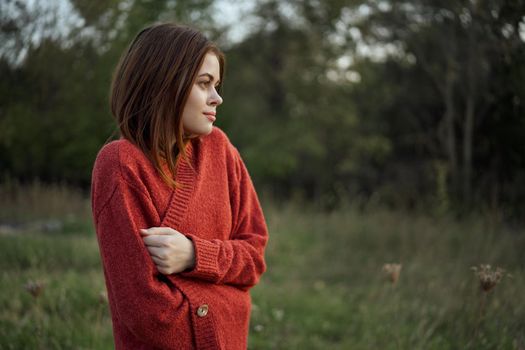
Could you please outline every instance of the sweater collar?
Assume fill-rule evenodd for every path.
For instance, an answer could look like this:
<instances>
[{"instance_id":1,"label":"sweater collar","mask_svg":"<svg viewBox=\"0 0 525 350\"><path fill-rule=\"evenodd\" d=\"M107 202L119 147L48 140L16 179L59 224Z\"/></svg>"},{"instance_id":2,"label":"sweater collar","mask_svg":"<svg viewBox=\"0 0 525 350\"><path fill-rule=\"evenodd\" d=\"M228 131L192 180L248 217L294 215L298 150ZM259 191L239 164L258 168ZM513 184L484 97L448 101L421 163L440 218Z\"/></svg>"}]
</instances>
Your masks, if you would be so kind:
<instances>
[{"instance_id":1,"label":"sweater collar","mask_svg":"<svg viewBox=\"0 0 525 350\"><path fill-rule=\"evenodd\" d=\"M178 229L185 215L194 191L197 174L196 163L195 161L196 157L194 153L195 149L194 143L199 142L198 138L194 140L190 140L186 146L185 152L188 162L182 157L177 163L175 179L177 183L177 186L171 198L168 209L162 221L161 226L165 226Z\"/></svg>"}]
</instances>

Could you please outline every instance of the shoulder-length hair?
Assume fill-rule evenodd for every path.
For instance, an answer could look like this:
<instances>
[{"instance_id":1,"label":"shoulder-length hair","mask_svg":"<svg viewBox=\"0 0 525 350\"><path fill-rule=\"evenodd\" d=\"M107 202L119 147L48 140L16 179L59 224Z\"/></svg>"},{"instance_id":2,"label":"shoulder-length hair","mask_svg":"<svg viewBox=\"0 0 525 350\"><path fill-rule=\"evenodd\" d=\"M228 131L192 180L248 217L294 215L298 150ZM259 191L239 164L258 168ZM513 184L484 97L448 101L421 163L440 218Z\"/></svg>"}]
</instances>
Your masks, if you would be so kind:
<instances>
[{"instance_id":1,"label":"shoulder-length hair","mask_svg":"<svg viewBox=\"0 0 525 350\"><path fill-rule=\"evenodd\" d=\"M139 32L122 56L114 72L110 95L111 112L117 121L121 136L139 147L151 161L165 182L172 187L176 187L176 163L183 158L187 161L185 150L186 142L182 122L182 113L198 72L206 54L211 52L217 56L220 67L220 79L222 83L225 61L224 55L217 46L197 30L187 26L165 23L150 26ZM163 169L163 164L166 164L170 174Z\"/></svg>"}]
</instances>

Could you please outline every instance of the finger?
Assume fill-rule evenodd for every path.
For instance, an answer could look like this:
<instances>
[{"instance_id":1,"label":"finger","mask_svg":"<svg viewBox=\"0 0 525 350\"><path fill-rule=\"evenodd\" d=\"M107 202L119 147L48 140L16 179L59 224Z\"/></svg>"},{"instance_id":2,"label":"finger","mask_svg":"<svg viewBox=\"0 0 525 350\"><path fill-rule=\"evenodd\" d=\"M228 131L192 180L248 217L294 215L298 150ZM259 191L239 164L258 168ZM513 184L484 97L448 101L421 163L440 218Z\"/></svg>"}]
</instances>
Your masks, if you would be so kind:
<instances>
[{"instance_id":1,"label":"finger","mask_svg":"<svg viewBox=\"0 0 525 350\"><path fill-rule=\"evenodd\" d=\"M140 233L144 235L170 235L178 233L179 232L169 227L150 227L152 228L144 229L140 229Z\"/></svg>"},{"instance_id":2,"label":"finger","mask_svg":"<svg viewBox=\"0 0 525 350\"><path fill-rule=\"evenodd\" d=\"M165 261L157 257L152 255L152 259L157 267L159 267L168 268L169 266Z\"/></svg>"},{"instance_id":3,"label":"finger","mask_svg":"<svg viewBox=\"0 0 525 350\"><path fill-rule=\"evenodd\" d=\"M161 267L157 266L157 270L161 273L165 275L170 275L172 273L170 269L163 267Z\"/></svg>"},{"instance_id":4,"label":"finger","mask_svg":"<svg viewBox=\"0 0 525 350\"><path fill-rule=\"evenodd\" d=\"M151 236L147 236L143 237L143 240L147 247L165 247L164 236L153 235Z\"/></svg>"},{"instance_id":5,"label":"finger","mask_svg":"<svg viewBox=\"0 0 525 350\"><path fill-rule=\"evenodd\" d=\"M155 257L161 260L165 260L166 258L166 256L164 250L160 248L154 247L147 247L148 253L149 251L150 256Z\"/></svg>"}]
</instances>

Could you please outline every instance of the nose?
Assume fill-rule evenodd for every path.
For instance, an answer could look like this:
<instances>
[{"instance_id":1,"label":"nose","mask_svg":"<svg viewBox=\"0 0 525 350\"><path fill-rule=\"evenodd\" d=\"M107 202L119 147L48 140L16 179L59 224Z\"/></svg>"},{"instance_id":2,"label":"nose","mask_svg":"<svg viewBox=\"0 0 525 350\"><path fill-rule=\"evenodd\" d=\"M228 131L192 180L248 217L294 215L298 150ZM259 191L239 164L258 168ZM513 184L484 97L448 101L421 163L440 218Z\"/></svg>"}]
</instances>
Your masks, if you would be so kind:
<instances>
[{"instance_id":1,"label":"nose","mask_svg":"<svg viewBox=\"0 0 525 350\"><path fill-rule=\"evenodd\" d=\"M213 106L219 106L223 101L222 97L221 97L215 88L213 88L212 91L211 95L210 95L208 103Z\"/></svg>"}]
</instances>

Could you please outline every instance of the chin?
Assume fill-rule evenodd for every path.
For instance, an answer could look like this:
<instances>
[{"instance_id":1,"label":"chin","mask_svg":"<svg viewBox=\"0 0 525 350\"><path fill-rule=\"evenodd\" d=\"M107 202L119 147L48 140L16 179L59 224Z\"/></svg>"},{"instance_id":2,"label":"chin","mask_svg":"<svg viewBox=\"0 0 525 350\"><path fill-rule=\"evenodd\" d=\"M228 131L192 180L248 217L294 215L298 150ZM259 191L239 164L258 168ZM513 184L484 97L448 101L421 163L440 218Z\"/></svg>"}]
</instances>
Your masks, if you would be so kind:
<instances>
[{"instance_id":1,"label":"chin","mask_svg":"<svg viewBox=\"0 0 525 350\"><path fill-rule=\"evenodd\" d=\"M213 125L211 124L208 126L204 126L199 128L195 128L191 130L186 130L186 133L193 135L196 137L209 135L212 131L213 129Z\"/></svg>"},{"instance_id":2,"label":"chin","mask_svg":"<svg viewBox=\"0 0 525 350\"><path fill-rule=\"evenodd\" d=\"M203 128L199 134L202 136L204 136L208 135L212 132L213 128L213 125L211 125L208 127Z\"/></svg>"},{"instance_id":3,"label":"chin","mask_svg":"<svg viewBox=\"0 0 525 350\"><path fill-rule=\"evenodd\" d=\"M212 134L211 133L213 130L213 125L209 125L211 126L206 130L206 135Z\"/></svg>"}]
</instances>

